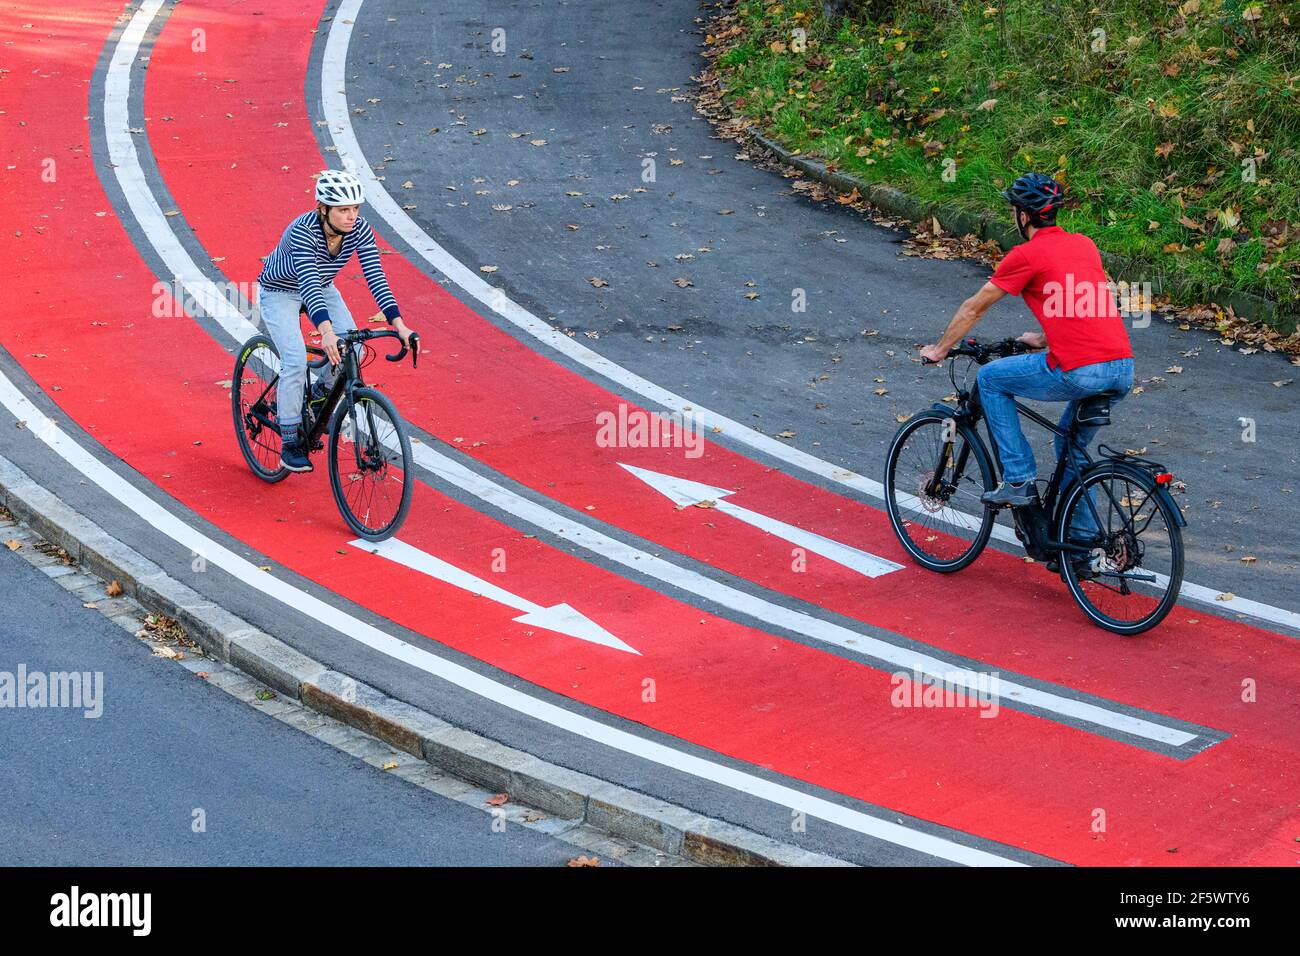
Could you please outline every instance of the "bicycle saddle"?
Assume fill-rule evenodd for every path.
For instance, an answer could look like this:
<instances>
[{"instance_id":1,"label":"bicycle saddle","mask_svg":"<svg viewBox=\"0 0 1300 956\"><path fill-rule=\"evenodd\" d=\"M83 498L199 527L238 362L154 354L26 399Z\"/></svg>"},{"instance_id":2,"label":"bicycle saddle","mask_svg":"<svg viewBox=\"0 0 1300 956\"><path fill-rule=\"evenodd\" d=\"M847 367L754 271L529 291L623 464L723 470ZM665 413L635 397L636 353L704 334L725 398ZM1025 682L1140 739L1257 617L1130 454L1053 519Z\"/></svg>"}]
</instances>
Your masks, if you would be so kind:
<instances>
[{"instance_id":1,"label":"bicycle saddle","mask_svg":"<svg viewBox=\"0 0 1300 956\"><path fill-rule=\"evenodd\" d=\"M1098 427L1110 424L1110 412L1111 402L1115 395L1109 391L1077 401L1075 415L1075 424L1080 427Z\"/></svg>"}]
</instances>

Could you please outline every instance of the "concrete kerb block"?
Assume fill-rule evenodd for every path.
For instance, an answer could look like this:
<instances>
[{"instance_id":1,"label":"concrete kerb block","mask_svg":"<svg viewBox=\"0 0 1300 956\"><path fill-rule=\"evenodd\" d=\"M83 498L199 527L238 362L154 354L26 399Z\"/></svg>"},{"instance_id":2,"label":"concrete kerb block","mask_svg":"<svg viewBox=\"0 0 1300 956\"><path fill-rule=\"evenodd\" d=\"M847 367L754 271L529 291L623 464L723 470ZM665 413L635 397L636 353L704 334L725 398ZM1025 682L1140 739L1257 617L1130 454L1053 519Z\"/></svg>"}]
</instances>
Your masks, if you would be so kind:
<instances>
[{"instance_id":1,"label":"concrete kerb block","mask_svg":"<svg viewBox=\"0 0 1300 956\"><path fill-rule=\"evenodd\" d=\"M527 771L530 761L536 758L464 730L448 726L424 737L422 747L424 759L431 764L453 775L495 792L509 792L513 773Z\"/></svg>"},{"instance_id":2,"label":"concrete kerb block","mask_svg":"<svg viewBox=\"0 0 1300 956\"><path fill-rule=\"evenodd\" d=\"M87 527L95 529L81 537L80 531L73 532L80 538L78 560L87 570L101 577L119 582L126 594L139 598L139 580L153 578L164 571L161 567L85 520L81 519Z\"/></svg>"},{"instance_id":3,"label":"concrete kerb block","mask_svg":"<svg viewBox=\"0 0 1300 956\"><path fill-rule=\"evenodd\" d=\"M606 784L588 795L586 821L598 829L676 855L682 852L685 833L703 830L707 820L698 814L626 788L611 784Z\"/></svg>"},{"instance_id":4,"label":"concrete kerb block","mask_svg":"<svg viewBox=\"0 0 1300 956\"><path fill-rule=\"evenodd\" d=\"M827 866L845 867L853 864L795 846L723 821L707 819L701 827L688 831L685 836L682 855L695 862L713 866L743 866L788 867Z\"/></svg>"},{"instance_id":5,"label":"concrete kerb block","mask_svg":"<svg viewBox=\"0 0 1300 956\"><path fill-rule=\"evenodd\" d=\"M176 608L174 614L170 614L201 647L224 660L229 658L229 643L233 634L250 635L257 632L246 621L212 602L205 602L201 600L197 603L184 605ZM195 599L200 596L195 592Z\"/></svg>"},{"instance_id":6,"label":"concrete kerb block","mask_svg":"<svg viewBox=\"0 0 1300 956\"><path fill-rule=\"evenodd\" d=\"M261 631L252 630L231 636L229 640L229 663L284 694L299 700L301 684L318 680L328 667L300 653L288 645Z\"/></svg>"},{"instance_id":7,"label":"concrete kerb block","mask_svg":"<svg viewBox=\"0 0 1300 956\"><path fill-rule=\"evenodd\" d=\"M348 676L332 670L325 670L313 679L301 683L300 694L303 704L325 715L346 723L411 755L423 758L423 742L426 737L438 734L451 726Z\"/></svg>"},{"instance_id":8,"label":"concrete kerb block","mask_svg":"<svg viewBox=\"0 0 1300 956\"><path fill-rule=\"evenodd\" d=\"M512 770L507 789L513 800L538 808L558 818L576 820L584 819L587 811L588 795L606 785L604 781L570 769L550 764L535 757L529 757L523 765Z\"/></svg>"},{"instance_id":9,"label":"concrete kerb block","mask_svg":"<svg viewBox=\"0 0 1300 956\"><path fill-rule=\"evenodd\" d=\"M939 207L934 213L944 230L950 234L959 237L969 235L979 235L981 227L980 219L976 214L962 210Z\"/></svg>"},{"instance_id":10,"label":"concrete kerb block","mask_svg":"<svg viewBox=\"0 0 1300 956\"><path fill-rule=\"evenodd\" d=\"M38 533L41 537L54 543L79 560L80 543L75 535L65 528L83 530L88 534L97 528L43 488L33 482L22 472L18 470L19 479L9 486L7 506L14 515Z\"/></svg>"}]
</instances>

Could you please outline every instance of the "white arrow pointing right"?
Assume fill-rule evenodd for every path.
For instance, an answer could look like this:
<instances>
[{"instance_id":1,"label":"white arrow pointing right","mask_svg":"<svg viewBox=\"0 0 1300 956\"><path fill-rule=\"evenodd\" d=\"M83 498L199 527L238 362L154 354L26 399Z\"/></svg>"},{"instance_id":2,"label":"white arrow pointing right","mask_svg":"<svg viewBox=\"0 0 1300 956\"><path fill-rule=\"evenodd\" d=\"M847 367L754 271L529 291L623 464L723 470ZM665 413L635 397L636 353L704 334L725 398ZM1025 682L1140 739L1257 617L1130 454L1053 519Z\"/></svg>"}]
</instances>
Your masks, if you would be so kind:
<instances>
[{"instance_id":1,"label":"white arrow pointing right","mask_svg":"<svg viewBox=\"0 0 1300 956\"><path fill-rule=\"evenodd\" d=\"M902 569L902 565L728 502L723 499L736 492L621 463L620 466L668 498L681 508L704 501L713 501L718 511L777 536L869 577L877 577L890 572Z\"/></svg>"},{"instance_id":2,"label":"white arrow pointing right","mask_svg":"<svg viewBox=\"0 0 1300 956\"><path fill-rule=\"evenodd\" d=\"M638 651L566 603L545 607L538 605L395 538L379 542L357 539L351 542L353 546L402 564L446 583L524 612L513 620L600 645L640 655Z\"/></svg>"}]
</instances>

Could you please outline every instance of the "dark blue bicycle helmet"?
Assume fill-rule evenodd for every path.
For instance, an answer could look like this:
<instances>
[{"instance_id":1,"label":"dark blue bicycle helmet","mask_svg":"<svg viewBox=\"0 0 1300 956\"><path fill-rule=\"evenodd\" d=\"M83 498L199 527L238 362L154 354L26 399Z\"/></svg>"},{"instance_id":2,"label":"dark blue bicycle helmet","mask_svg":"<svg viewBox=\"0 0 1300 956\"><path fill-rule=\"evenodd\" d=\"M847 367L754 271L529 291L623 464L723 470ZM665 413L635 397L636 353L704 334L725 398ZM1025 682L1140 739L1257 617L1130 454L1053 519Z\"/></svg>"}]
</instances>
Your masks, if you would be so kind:
<instances>
[{"instance_id":1,"label":"dark blue bicycle helmet","mask_svg":"<svg viewBox=\"0 0 1300 956\"><path fill-rule=\"evenodd\" d=\"M1055 214L1065 203L1065 188L1053 178L1042 173L1032 172L1021 176L1013 182L1009 188L1001 193L1002 197L1016 207L1023 209L1029 216L1030 224L1036 227L1054 221Z\"/></svg>"}]
</instances>

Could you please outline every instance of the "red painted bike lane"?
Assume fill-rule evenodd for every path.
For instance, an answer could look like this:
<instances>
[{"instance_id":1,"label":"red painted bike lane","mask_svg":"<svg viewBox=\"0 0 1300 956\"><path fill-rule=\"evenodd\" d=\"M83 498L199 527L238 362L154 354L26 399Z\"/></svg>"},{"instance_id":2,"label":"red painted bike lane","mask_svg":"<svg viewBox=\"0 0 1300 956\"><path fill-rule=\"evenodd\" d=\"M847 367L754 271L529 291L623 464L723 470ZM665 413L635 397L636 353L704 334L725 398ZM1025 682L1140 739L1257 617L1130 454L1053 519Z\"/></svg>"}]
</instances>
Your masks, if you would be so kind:
<instances>
[{"instance_id":1,"label":"red painted bike lane","mask_svg":"<svg viewBox=\"0 0 1300 956\"><path fill-rule=\"evenodd\" d=\"M24 175L6 175L4 197L20 223L44 226L22 243L5 241L24 268L8 282L22 308L3 322L4 344L47 393L126 462L188 506L278 561L405 625L434 637L552 689L751 762L924 817L1078 862L1155 862L1171 835L1195 833L1196 851L1179 861L1243 862L1243 845L1266 854L1281 845L1263 837L1282 825L1290 779L1274 791L1261 747L1232 739L1190 762L1179 763L1005 710L1001 720L982 721L970 710L901 711L888 705L887 678L870 669L710 617L533 542L519 548L519 533L420 487L410 525L409 541L486 578L492 547L507 546L510 559L509 587L544 605L581 595L580 609L633 643L646 657L527 638L509 611L485 611L482 601L364 554L336 554L347 538L320 476L268 488L244 471L230 434L228 394L215 383L228 377L231 359L189 320L150 318L153 281L110 213L92 169L81 115L92 58L61 63L52 83L36 73L3 87L6 113L27 115L17 137ZM45 194L34 188L37 154L56 141L76 155ZM1217 810L1211 803L1225 780L1240 780L1246 805ZM1090 808L1106 807L1113 829L1104 841L1087 832ZM659 698L649 719L640 701L641 677L658 674ZM113 10L104 4L98 25L106 34ZM28 65L50 62L48 47ZM159 363L160 347L178 359ZM1079 775L1062 780L1063 766Z\"/></svg>"},{"instance_id":2,"label":"red painted bike lane","mask_svg":"<svg viewBox=\"0 0 1300 956\"><path fill-rule=\"evenodd\" d=\"M1291 639L1195 608L1178 607L1159 629L1137 640L1117 639L1094 628L1075 608L1058 577L992 550L959 576L932 575L910 564L879 510L801 482L710 442L703 458L689 459L678 449L614 449L596 444L596 414L619 409L619 398L533 352L479 316L397 254L382 259L396 293L425 340L429 379L395 376L387 386L409 420L514 479L617 527L782 593L977 660L1239 734L1254 733L1294 751L1300 742L1300 668ZM251 282L286 222L312 204L310 175L333 157L319 152L301 94L316 22L314 8L281 11L254 21L226 16L227 0L201 0L176 9L152 52L145 98L150 142L164 180L200 240L230 280ZM813 553L797 572L789 543L711 509L680 509L619 467L619 461L738 491L729 501L903 564L905 569L871 580ZM1245 663L1280 689L1276 711L1240 700ZM370 315L375 308L355 266L341 275L340 285L356 316ZM208 34L207 52L194 53L189 38L201 27ZM231 200L240 206L242 229L229 229ZM221 191L209 186L219 174Z\"/></svg>"}]
</instances>

